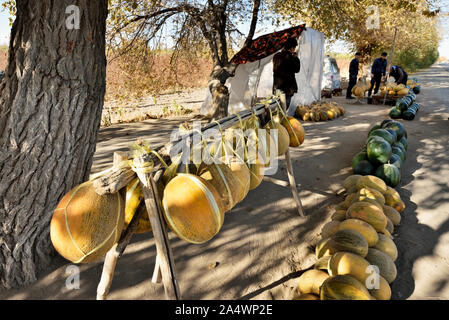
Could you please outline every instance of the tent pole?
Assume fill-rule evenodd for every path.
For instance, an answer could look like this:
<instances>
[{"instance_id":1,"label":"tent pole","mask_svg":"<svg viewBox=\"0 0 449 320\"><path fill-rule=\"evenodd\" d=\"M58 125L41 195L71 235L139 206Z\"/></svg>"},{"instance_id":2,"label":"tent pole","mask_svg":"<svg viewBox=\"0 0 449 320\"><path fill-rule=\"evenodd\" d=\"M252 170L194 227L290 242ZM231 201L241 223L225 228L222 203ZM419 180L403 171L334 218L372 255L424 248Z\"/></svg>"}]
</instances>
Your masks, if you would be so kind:
<instances>
[{"instance_id":1,"label":"tent pole","mask_svg":"<svg viewBox=\"0 0 449 320\"><path fill-rule=\"evenodd\" d=\"M298 192L293 170L290 154L289 149L288 149L285 155L286 161L287 171L289 180L289 184L291 188L292 194L295 202L297 206L298 212L301 217L305 216L301 201ZM283 93L281 93L280 98L281 106L286 114L286 108L286 95Z\"/></svg>"}]
</instances>

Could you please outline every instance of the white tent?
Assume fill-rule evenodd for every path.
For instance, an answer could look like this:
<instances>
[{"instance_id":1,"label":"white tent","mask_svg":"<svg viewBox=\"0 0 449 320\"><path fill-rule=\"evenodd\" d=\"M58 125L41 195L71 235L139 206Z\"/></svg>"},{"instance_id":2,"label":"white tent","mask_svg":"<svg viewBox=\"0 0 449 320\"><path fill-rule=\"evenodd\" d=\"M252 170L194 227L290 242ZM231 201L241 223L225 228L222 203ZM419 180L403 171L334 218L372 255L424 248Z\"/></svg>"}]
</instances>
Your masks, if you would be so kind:
<instances>
[{"instance_id":1,"label":"white tent","mask_svg":"<svg viewBox=\"0 0 449 320\"><path fill-rule=\"evenodd\" d=\"M321 92L323 73L323 66L325 46L324 35L320 32L311 28L307 28L301 34L298 40L299 45L298 49L298 53L301 63L301 70L296 76L298 87L298 93L293 96L291 102L294 106L300 104L307 105L317 101L321 100ZM273 94L273 65L272 61L274 54L271 55L258 61L244 64L237 67L235 76L227 80L227 85L230 90L229 112L230 114L250 108L252 100L257 97L265 98ZM201 109L201 114L205 115L210 113L212 106L212 99L209 91Z\"/></svg>"}]
</instances>

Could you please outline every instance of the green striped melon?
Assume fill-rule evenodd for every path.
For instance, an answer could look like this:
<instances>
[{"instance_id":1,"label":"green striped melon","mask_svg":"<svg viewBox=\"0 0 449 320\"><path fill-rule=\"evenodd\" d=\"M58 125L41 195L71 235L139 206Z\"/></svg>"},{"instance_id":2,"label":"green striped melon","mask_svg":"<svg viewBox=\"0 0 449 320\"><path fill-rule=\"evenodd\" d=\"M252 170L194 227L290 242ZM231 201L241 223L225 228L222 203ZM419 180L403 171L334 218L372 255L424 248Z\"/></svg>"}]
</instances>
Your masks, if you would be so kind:
<instances>
[{"instance_id":1,"label":"green striped melon","mask_svg":"<svg viewBox=\"0 0 449 320\"><path fill-rule=\"evenodd\" d=\"M321 235L323 238L327 238L333 236L339 229L340 221L334 220L329 222L324 225L321 231Z\"/></svg>"},{"instance_id":2,"label":"green striped melon","mask_svg":"<svg viewBox=\"0 0 449 320\"><path fill-rule=\"evenodd\" d=\"M369 248L368 253L366 259L370 264L378 267L381 276L385 278L388 283L392 283L396 279L397 273L397 269L395 264L391 257L387 254L377 249L373 248Z\"/></svg>"},{"instance_id":3,"label":"green striped melon","mask_svg":"<svg viewBox=\"0 0 449 320\"><path fill-rule=\"evenodd\" d=\"M386 216L390 219L395 226L399 225L401 220L401 216L399 212L390 206L384 205L383 207L383 211Z\"/></svg>"}]
</instances>

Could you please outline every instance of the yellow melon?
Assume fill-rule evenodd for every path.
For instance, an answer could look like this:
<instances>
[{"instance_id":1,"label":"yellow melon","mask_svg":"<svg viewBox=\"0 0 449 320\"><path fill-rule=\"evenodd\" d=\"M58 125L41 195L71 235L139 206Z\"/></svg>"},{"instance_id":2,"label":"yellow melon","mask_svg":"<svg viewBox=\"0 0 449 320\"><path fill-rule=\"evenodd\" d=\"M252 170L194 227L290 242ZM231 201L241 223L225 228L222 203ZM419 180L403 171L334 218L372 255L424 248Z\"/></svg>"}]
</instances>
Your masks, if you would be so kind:
<instances>
[{"instance_id":1,"label":"yellow melon","mask_svg":"<svg viewBox=\"0 0 449 320\"><path fill-rule=\"evenodd\" d=\"M162 201L165 219L169 227L177 236L186 241L198 244L206 242L213 238L219 231L223 225L224 217L224 208L221 197L213 185L203 178L194 175L186 174L179 174L167 184L165 188Z\"/></svg>"},{"instance_id":2,"label":"yellow melon","mask_svg":"<svg viewBox=\"0 0 449 320\"><path fill-rule=\"evenodd\" d=\"M390 258L395 262L398 256L398 251L396 246L393 240L381 233L380 233L378 234L379 240L374 247L374 248L379 250L385 253L390 256Z\"/></svg>"},{"instance_id":3,"label":"yellow melon","mask_svg":"<svg viewBox=\"0 0 449 320\"><path fill-rule=\"evenodd\" d=\"M384 205L383 207L383 211L386 216L390 219L395 226L399 225L401 220L401 216L398 211L393 208L389 206Z\"/></svg>"},{"instance_id":4,"label":"yellow melon","mask_svg":"<svg viewBox=\"0 0 449 320\"><path fill-rule=\"evenodd\" d=\"M292 300L320 300L319 296L312 294L302 294L297 296Z\"/></svg>"},{"instance_id":5,"label":"yellow melon","mask_svg":"<svg viewBox=\"0 0 449 320\"><path fill-rule=\"evenodd\" d=\"M341 222L337 224L338 230L353 230L358 232L365 238L367 242L369 247L375 246L378 240L378 235L376 230L368 223L362 220L356 219L348 219Z\"/></svg>"},{"instance_id":6,"label":"yellow melon","mask_svg":"<svg viewBox=\"0 0 449 320\"><path fill-rule=\"evenodd\" d=\"M379 232L381 233L387 237L393 240L393 237L391 233L386 229L383 230Z\"/></svg>"},{"instance_id":7,"label":"yellow melon","mask_svg":"<svg viewBox=\"0 0 449 320\"><path fill-rule=\"evenodd\" d=\"M331 216L331 220L336 221L342 221L346 219L346 210L338 210Z\"/></svg>"},{"instance_id":8,"label":"yellow melon","mask_svg":"<svg viewBox=\"0 0 449 320\"><path fill-rule=\"evenodd\" d=\"M383 194L385 194L387 190L387 186L385 182L381 179L375 176L369 175L365 176L363 176L358 180L356 185L358 189L367 188L369 188L377 190Z\"/></svg>"},{"instance_id":9,"label":"yellow melon","mask_svg":"<svg viewBox=\"0 0 449 320\"><path fill-rule=\"evenodd\" d=\"M358 201L362 201L366 199L370 199L375 201L379 203L381 206L385 204L385 199L383 195L377 190L366 187L360 189L355 197Z\"/></svg>"},{"instance_id":10,"label":"yellow melon","mask_svg":"<svg viewBox=\"0 0 449 320\"><path fill-rule=\"evenodd\" d=\"M297 288L299 294L320 294L320 288L322 284L329 276L327 273L316 269L312 269L305 272L299 277L298 282Z\"/></svg>"},{"instance_id":11,"label":"yellow melon","mask_svg":"<svg viewBox=\"0 0 449 320\"><path fill-rule=\"evenodd\" d=\"M305 131L303 127L299 121L293 117L287 116L288 120L284 118L281 123L287 130L290 137L290 147L297 147L303 144L305 137Z\"/></svg>"},{"instance_id":12,"label":"yellow melon","mask_svg":"<svg viewBox=\"0 0 449 320\"><path fill-rule=\"evenodd\" d=\"M271 138L271 130L277 130L278 139L277 144L278 153L277 154L278 156L285 155L289 148L290 142L290 137L288 132L287 129L278 122L274 120L272 120L267 124L266 128L271 139L266 140L270 142L274 141L272 136ZM270 144L269 143L268 148L270 148Z\"/></svg>"},{"instance_id":13,"label":"yellow melon","mask_svg":"<svg viewBox=\"0 0 449 320\"><path fill-rule=\"evenodd\" d=\"M315 250L315 254L317 259L319 259L325 256L333 255L332 254L330 250L331 250L330 244L331 238L329 237L330 238L325 238L323 239L316 245Z\"/></svg>"},{"instance_id":14,"label":"yellow melon","mask_svg":"<svg viewBox=\"0 0 449 320\"><path fill-rule=\"evenodd\" d=\"M387 224L387 219L382 210L377 206L373 204L366 202L354 202L348 209L346 215L347 218L353 218L362 220L370 224L377 231L383 231Z\"/></svg>"},{"instance_id":15,"label":"yellow melon","mask_svg":"<svg viewBox=\"0 0 449 320\"><path fill-rule=\"evenodd\" d=\"M202 164L198 172L199 176L209 182L214 187L221 197L225 212L231 210L239 201L241 197L238 186L239 184L232 171L229 167L224 164L216 164L214 163L210 165Z\"/></svg>"},{"instance_id":16,"label":"yellow melon","mask_svg":"<svg viewBox=\"0 0 449 320\"><path fill-rule=\"evenodd\" d=\"M325 238L331 237L333 235L339 230L340 221L339 221L334 220L327 223L322 227L321 234L322 237Z\"/></svg>"},{"instance_id":17,"label":"yellow melon","mask_svg":"<svg viewBox=\"0 0 449 320\"><path fill-rule=\"evenodd\" d=\"M390 194L385 194L385 205L389 206L393 208L400 213L401 213L404 211L405 207L405 205L403 201L398 197L394 195Z\"/></svg>"},{"instance_id":18,"label":"yellow melon","mask_svg":"<svg viewBox=\"0 0 449 320\"><path fill-rule=\"evenodd\" d=\"M397 90L397 95L402 95L400 96L404 95L407 95L409 93L409 89L407 88L403 88L405 89L402 89L398 91Z\"/></svg>"},{"instance_id":19,"label":"yellow melon","mask_svg":"<svg viewBox=\"0 0 449 320\"><path fill-rule=\"evenodd\" d=\"M363 284L353 277L348 275L341 275L337 276L329 277L323 284L321 288L320 295L321 300L371 300L372 297L368 291Z\"/></svg>"},{"instance_id":20,"label":"yellow melon","mask_svg":"<svg viewBox=\"0 0 449 320\"><path fill-rule=\"evenodd\" d=\"M119 240L124 224L124 220L125 202L119 193L102 195L97 194L93 185L93 181L88 181L72 189L61 199L53 214L50 224L50 237L54 247L59 254L68 260L74 263L87 263L96 261L104 256L111 247Z\"/></svg>"},{"instance_id":21,"label":"yellow melon","mask_svg":"<svg viewBox=\"0 0 449 320\"><path fill-rule=\"evenodd\" d=\"M327 272L328 266L329 261L331 257L332 256L323 256L316 261L314 265L314 269L326 270Z\"/></svg>"},{"instance_id":22,"label":"yellow melon","mask_svg":"<svg viewBox=\"0 0 449 320\"><path fill-rule=\"evenodd\" d=\"M143 199L143 194L141 189L140 182L139 178L135 178L131 183L127 185L126 190L125 216L124 225L125 230L131 222L132 219L136 213L140 203ZM140 219L137 227L135 231L136 234L146 233L152 230L151 224L149 220L148 214L145 207L144 211Z\"/></svg>"},{"instance_id":23,"label":"yellow melon","mask_svg":"<svg viewBox=\"0 0 449 320\"><path fill-rule=\"evenodd\" d=\"M352 193L348 195L347 195L344 202L343 201L343 205L342 208L347 210L354 201L355 197L356 199L357 193Z\"/></svg>"},{"instance_id":24,"label":"yellow melon","mask_svg":"<svg viewBox=\"0 0 449 320\"><path fill-rule=\"evenodd\" d=\"M247 166L244 162L237 159L238 158L233 158L225 162L225 163L231 170L235 178L237 183L235 186L237 190L235 191L239 196L237 201L240 202L246 197L250 189L251 174Z\"/></svg>"},{"instance_id":25,"label":"yellow melon","mask_svg":"<svg viewBox=\"0 0 449 320\"><path fill-rule=\"evenodd\" d=\"M250 190L252 190L258 187L261 183L263 179L265 166L263 165L259 159L255 160L250 160L246 163L248 168L250 172Z\"/></svg>"},{"instance_id":26,"label":"yellow melon","mask_svg":"<svg viewBox=\"0 0 449 320\"><path fill-rule=\"evenodd\" d=\"M355 187L358 181L362 176L360 175L350 175L352 176L349 176L344 180L343 185L344 189L349 193L351 193L347 191L350 190L354 185Z\"/></svg>"},{"instance_id":27,"label":"yellow melon","mask_svg":"<svg viewBox=\"0 0 449 320\"><path fill-rule=\"evenodd\" d=\"M328 262L328 271L331 276L344 275L350 275L355 278L359 281L364 284L366 280L370 275L369 269L370 263L364 258L359 255L353 253L347 252L338 252L331 256Z\"/></svg>"},{"instance_id":28,"label":"yellow melon","mask_svg":"<svg viewBox=\"0 0 449 320\"><path fill-rule=\"evenodd\" d=\"M391 293L391 288L388 282L382 276L378 275L378 282L373 283L369 283L367 287L368 287L368 290L372 297L373 297L377 300L390 300L392 292Z\"/></svg>"}]
</instances>

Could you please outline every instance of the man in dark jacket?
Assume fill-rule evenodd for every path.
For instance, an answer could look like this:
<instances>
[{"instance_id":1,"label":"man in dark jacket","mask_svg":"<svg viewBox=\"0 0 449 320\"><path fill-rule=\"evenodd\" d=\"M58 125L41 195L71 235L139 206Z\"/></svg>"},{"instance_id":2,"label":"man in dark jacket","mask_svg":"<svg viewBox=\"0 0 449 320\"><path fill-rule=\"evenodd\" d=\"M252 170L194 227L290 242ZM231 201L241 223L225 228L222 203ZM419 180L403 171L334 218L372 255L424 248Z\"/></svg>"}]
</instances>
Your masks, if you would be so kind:
<instances>
[{"instance_id":1,"label":"man in dark jacket","mask_svg":"<svg viewBox=\"0 0 449 320\"><path fill-rule=\"evenodd\" d=\"M383 76L384 78L386 74L387 60L387 53L383 52L380 58L375 59L375 60L372 66L371 75L371 86L368 93L368 97L371 97L372 91L375 85L374 93L375 95L379 91L380 85Z\"/></svg>"},{"instance_id":2,"label":"man in dark jacket","mask_svg":"<svg viewBox=\"0 0 449 320\"><path fill-rule=\"evenodd\" d=\"M394 77L395 79L396 84L402 84L407 85L408 75L402 67L398 66L392 66L390 69L390 76Z\"/></svg>"},{"instance_id":3,"label":"man in dark jacket","mask_svg":"<svg viewBox=\"0 0 449 320\"><path fill-rule=\"evenodd\" d=\"M355 86L357 82L357 78L359 70L359 63L361 56L360 52L355 53L355 58L351 61L349 69L349 84L346 93L346 99L353 99L352 94L352 90L354 86Z\"/></svg>"},{"instance_id":4,"label":"man in dark jacket","mask_svg":"<svg viewBox=\"0 0 449 320\"><path fill-rule=\"evenodd\" d=\"M298 92L298 88L295 75L296 73L300 72L300 60L296 52L296 48L298 44L297 40L293 38L289 38L285 43L282 50L273 57L273 74L274 78L273 91L280 90L285 93L287 100L287 114L290 116L294 116L296 109L294 106L290 107L291 97Z\"/></svg>"}]
</instances>

